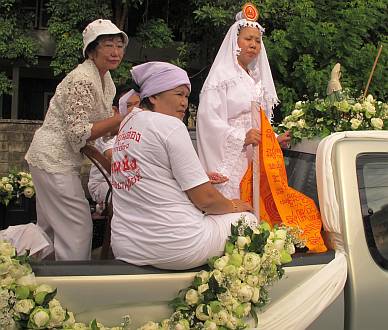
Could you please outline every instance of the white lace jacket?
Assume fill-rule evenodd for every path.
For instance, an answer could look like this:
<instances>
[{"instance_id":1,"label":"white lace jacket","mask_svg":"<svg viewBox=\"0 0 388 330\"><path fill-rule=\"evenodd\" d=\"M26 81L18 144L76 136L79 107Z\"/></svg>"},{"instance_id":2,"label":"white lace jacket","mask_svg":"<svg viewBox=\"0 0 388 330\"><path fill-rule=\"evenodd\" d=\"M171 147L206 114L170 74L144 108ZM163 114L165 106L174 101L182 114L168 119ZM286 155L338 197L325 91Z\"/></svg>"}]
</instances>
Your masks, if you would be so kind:
<instances>
[{"instance_id":1,"label":"white lace jacket","mask_svg":"<svg viewBox=\"0 0 388 330\"><path fill-rule=\"evenodd\" d=\"M112 116L112 103L116 90L109 71L104 75L104 91L97 67L91 60L86 60L75 69L69 73L57 87L55 94L52 99L42 127L37 130L25 158L30 165L35 166L50 173L56 173L75 174L79 172L83 157L79 151L86 143L91 134L92 123Z\"/></svg>"}]
</instances>

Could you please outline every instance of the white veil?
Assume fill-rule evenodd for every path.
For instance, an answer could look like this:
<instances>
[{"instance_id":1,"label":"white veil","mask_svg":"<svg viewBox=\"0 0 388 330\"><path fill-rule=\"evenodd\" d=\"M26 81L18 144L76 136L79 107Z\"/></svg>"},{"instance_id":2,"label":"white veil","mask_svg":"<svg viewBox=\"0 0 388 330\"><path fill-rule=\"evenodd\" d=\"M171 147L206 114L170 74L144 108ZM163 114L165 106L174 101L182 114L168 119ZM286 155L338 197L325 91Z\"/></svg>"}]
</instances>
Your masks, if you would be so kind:
<instances>
[{"instance_id":1,"label":"white veil","mask_svg":"<svg viewBox=\"0 0 388 330\"><path fill-rule=\"evenodd\" d=\"M226 35L214 61L200 94L205 94L207 90L217 88L225 89L236 84L241 73L242 67L238 64L237 57L241 50L237 43L238 32L241 27L258 27L263 34L264 29L261 25L255 22L244 19L240 19L241 13L236 15L237 21L230 27ZM261 82L261 102L269 119L273 118L273 108L279 102L273 80L272 75L263 41L261 39L261 50L258 56L248 67L251 76L257 84Z\"/></svg>"}]
</instances>

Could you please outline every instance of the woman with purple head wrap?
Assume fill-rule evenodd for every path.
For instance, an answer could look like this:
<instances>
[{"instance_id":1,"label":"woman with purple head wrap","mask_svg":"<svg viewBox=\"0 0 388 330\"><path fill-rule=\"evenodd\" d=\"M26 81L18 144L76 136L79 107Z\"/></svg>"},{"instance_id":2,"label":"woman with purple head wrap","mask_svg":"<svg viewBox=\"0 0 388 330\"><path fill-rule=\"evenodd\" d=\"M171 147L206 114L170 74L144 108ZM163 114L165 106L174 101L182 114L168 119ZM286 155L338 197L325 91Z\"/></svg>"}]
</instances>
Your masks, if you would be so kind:
<instances>
[{"instance_id":1,"label":"woman with purple head wrap","mask_svg":"<svg viewBox=\"0 0 388 330\"><path fill-rule=\"evenodd\" d=\"M150 265L167 269L186 269L205 264L210 256L222 254L225 242L230 232L231 223L240 218L240 213L251 209L249 205L239 200L229 200L213 188L199 161L186 128L182 121L187 108L191 84L185 71L169 63L151 62L134 67L131 72L141 101L140 107L134 109L123 121L113 149L112 166L112 177L114 213L112 221L112 249L116 258L137 265ZM253 222L257 220L251 213L245 212L247 218Z\"/></svg>"}]
</instances>

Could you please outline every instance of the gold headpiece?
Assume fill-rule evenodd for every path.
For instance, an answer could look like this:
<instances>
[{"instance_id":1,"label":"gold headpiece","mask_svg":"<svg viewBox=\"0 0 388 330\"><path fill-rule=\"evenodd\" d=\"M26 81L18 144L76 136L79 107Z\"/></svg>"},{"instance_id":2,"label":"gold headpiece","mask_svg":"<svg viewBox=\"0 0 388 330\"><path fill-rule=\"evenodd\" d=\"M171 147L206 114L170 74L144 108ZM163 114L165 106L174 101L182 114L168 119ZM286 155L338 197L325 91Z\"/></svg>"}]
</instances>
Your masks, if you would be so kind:
<instances>
[{"instance_id":1,"label":"gold headpiece","mask_svg":"<svg viewBox=\"0 0 388 330\"><path fill-rule=\"evenodd\" d=\"M253 21L257 21L259 17L259 12L257 8L251 3L248 2L243 6L242 11L243 16L246 20Z\"/></svg>"}]
</instances>

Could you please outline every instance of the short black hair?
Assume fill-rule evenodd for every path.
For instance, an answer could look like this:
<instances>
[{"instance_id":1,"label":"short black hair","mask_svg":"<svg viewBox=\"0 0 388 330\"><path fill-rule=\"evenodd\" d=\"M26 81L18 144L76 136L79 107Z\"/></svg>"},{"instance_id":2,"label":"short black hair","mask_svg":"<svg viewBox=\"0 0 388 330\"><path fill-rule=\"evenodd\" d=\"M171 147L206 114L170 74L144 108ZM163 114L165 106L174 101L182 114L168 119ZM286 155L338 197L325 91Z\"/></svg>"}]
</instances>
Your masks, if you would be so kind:
<instances>
[{"instance_id":1,"label":"short black hair","mask_svg":"<svg viewBox=\"0 0 388 330\"><path fill-rule=\"evenodd\" d=\"M124 43L124 38L122 33L117 33L119 34L109 34L99 35L95 40L88 44L88 45L85 50L85 58L87 59L89 58L88 54L96 49L101 40L104 39L115 37L121 37L121 38Z\"/></svg>"},{"instance_id":2,"label":"short black hair","mask_svg":"<svg viewBox=\"0 0 388 330\"><path fill-rule=\"evenodd\" d=\"M115 96L113 100L113 106L119 106L119 100L124 94L130 90L130 89L128 85L120 85L116 87L116 92Z\"/></svg>"},{"instance_id":3,"label":"short black hair","mask_svg":"<svg viewBox=\"0 0 388 330\"><path fill-rule=\"evenodd\" d=\"M150 110L150 111L154 111L154 105L149 99L149 97L144 97L146 98L142 99L139 106L141 107L139 108L144 108Z\"/></svg>"}]
</instances>

